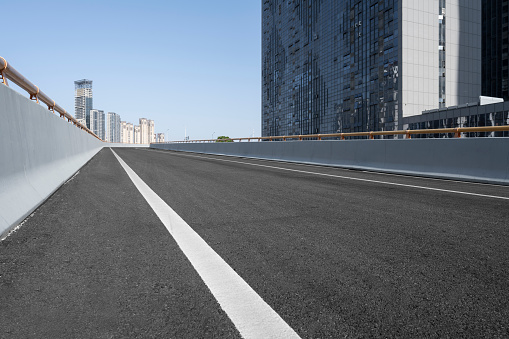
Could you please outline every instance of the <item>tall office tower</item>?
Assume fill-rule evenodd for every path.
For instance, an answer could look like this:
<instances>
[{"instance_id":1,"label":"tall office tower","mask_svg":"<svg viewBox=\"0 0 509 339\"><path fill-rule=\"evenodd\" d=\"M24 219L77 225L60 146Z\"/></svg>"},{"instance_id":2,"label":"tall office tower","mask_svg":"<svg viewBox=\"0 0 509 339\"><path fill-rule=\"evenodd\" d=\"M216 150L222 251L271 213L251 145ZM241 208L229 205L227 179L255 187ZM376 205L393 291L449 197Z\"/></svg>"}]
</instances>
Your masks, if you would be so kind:
<instances>
[{"instance_id":1,"label":"tall office tower","mask_svg":"<svg viewBox=\"0 0 509 339\"><path fill-rule=\"evenodd\" d=\"M509 0L482 0L482 95L487 96L503 98L507 102L509 99L509 36L508 32L509 22Z\"/></svg>"},{"instance_id":2,"label":"tall office tower","mask_svg":"<svg viewBox=\"0 0 509 339\"><path fill-rule=\"evenodd\" d=\"M383 130L394 130L402 127L402 118L420 114L425 110L477 101L481 91L481 38L480 33L481 1L445 0L354 0L262 0L262 136Z\"/></svg>"},{"instance_id":3,"label":"tall office tower","mask_svg":"<svg viewBox=\"0 0 509 339\"><path fill-rule=\"evenodd\" d=\"M103 110L99 110L93 109L90 112L90 125L89 129L98 136L101 140L105 140L105 115Z\"/></svg>"},{"instance_id":4,"label":"tall office tower","mask_svg":"<svg viewBox=\"0 0 509 339\"><path fill-rule=\"evenodd\" d=\"M141 118L140 117L139 122L141 137L141 143L144 144L148 144L150 139L149 138L149 120L148 120L145 118Z\"/></svg>"},{"instance_id":5,"label":"tall office tower","mask_svg":"<svg viewBox=\"0 0 509 339\"><path fill-rule=\"evenodd\" d=\"M155 124L153 120L148 120L148 137L149 143L154 143L156 139L155 132Z\"/></svg>"},{"instance_id":6,"label":"tall office tower","mask_svg":"<svg viewBox=\"0 0 509 339\"><path fill-rule=\"evenodd\" d=\"M75 86L75 119L85 119L87 128L91 129L90 128L90 112L93 108L92 85L92 80L83 79L74 82Z\"/></svg>"},{"instance_id":7,"label":"tall office tower","mask_svg":"<svg viewBox=\"0 0 509 339\"><path fill-rule=\"evenodd\" d=\"M121 122L120 117L121 116L116 113L112 112L108 112L107 114L106 121L106 125L105 140L109 142L117 142L115 143L121 142L120 136L121 132Z\"/></svg>"},{"instance_id":8,"label":"tall office tower","mask_svg":"<svg viewBox=\"0 0 509 339\"><path fill-rule=\"evenodd\" d=\"M140 127L139 125L135 125L134 127L133 136L133 143L138 144L142 143L141 142L141 138Z\"/></svg>"}]
</instances>

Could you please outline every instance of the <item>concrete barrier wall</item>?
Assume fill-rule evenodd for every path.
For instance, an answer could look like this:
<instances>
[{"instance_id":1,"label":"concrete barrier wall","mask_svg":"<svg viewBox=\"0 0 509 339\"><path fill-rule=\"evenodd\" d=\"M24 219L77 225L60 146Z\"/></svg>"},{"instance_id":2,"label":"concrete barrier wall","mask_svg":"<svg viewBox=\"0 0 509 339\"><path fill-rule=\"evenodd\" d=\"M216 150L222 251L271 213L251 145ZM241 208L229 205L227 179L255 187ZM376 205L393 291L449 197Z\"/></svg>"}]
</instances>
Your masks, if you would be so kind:
<instances>
[{"instance_id":1,"label":"concrete barrier wall","mask_svg":"<svg viewBox=\"0 0 509 339\"><path fill-rule=\"evenodd\" d=\"M413 139L379 140L311 141L208 143L191 143L151 144L151 148L200 153L235 156L327 165L339 167L432 177L502 184L509 185L509 138L463 138L461 139Z\"/></svg>"},{"instance_id":2,"label":"concrete barrier wall","mask_svg":"<svg viewBox=\"0 0 509 339\"><path fill-rule=\"evenodd\" d=\"M4 236L9 229L20 222L51 195L58 188L97 153L102 147L107 145L69 123L46 109L45 105L40 105L6 86L0 84L0 237Z\"/></svg>"}]
</instances>

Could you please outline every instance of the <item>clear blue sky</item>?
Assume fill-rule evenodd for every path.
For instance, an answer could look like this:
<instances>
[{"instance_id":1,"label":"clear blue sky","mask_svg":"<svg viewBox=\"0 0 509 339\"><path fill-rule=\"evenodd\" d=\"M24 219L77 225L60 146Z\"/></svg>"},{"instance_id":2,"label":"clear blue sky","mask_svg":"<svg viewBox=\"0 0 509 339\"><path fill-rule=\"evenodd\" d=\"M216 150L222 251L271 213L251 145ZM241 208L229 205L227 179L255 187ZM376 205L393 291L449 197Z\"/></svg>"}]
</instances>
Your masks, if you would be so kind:
<instances>
[{"instance_id":1,"label":"clear blue sky","mask_svg":"<svg viewBox=\"0 0 509 339\"><path fill-rule=\"evenodd\" d=\"M85 78L93 81L94 108L119 113L122 119L137 124L140 116L155 120L156 132L167 132L170 140L183 140L185 127L191 139L200 139L227 135L231 137L249 136L253 133L260 135L261 105L261 5L259 0L202 0L188 1L176 0L112 1L108 0L76 1L1 1L3 35L0 44L0 54L22 74L74 116L74 81Z\"/></svg>"}]
</instances>

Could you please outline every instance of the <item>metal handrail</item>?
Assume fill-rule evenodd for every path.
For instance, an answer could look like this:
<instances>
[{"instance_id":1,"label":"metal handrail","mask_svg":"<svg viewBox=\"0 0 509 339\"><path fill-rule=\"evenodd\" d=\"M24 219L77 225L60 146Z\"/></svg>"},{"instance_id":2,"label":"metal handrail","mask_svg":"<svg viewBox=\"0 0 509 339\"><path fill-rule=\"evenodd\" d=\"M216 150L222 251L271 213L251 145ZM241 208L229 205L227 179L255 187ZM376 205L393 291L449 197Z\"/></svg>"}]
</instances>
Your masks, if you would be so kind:
<instances>
[{"instance_id":1,"label":"metal handrail","mask_svg":"<svg viewBox=\"0 0 509 339\"><path fill-rule=\"evenodd\" d=\"M80 123L71 115L67 111L57 104L36 86L23 76L7 62L4 58L0 56L0 79L4 85L8 86L7 78L24 90L30 95L30 99L34 100L38 103L41 101L48 106L48 110L59 113L61 117L66 119L77 127L85 131L102 141L98 136L85 126Z\"/></svg>"},{"instance_id":2,"label":"metal handrail","mask_svg":"<svg viewBox=\"0 0 509 339\"><path fill-rule=\"evenodd\" d=\"M492 132L509 131L509 125L502 126L465 127L434 129L402 130L392 131L381 131L359 132L342 133L322 134L295 135L281 136L255 137L238 138L218 139L188 140L172 141L169 143L191 143L220 142L230 142L247 140L248 142L252 140L260 141L265 140L269 141L295 139L303 140L304 139L314 139L321 140L327 138L339 138L344 141L347 137L364 136L374 139L375 136L392 135L405 135L407 139L411 139L411 135L424 134L442 134L449 133L454 134L455 138L461 138L461 133L480 132Z\"/></svg>"}]
</instances>

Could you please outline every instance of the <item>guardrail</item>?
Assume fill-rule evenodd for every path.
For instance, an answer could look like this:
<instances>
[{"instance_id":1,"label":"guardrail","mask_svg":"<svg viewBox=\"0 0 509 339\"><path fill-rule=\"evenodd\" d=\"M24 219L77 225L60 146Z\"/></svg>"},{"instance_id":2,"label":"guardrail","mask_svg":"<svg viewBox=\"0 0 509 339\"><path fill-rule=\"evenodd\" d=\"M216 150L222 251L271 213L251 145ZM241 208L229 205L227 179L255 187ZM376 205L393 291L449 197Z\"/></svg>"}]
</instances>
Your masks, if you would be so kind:
<instances>
[{"instance_id":1,"label":"guardrail","mask_svg":"<svg viewBox=\"0 0 509 339\"><path fill-rule=\"evenodd\" d=\"M370 139L375 139L375 136L396 135L402 135L411 140L411 135L424 134L454 134L455 138L461 138L461 133L484 132L498 132L509 131L509 125L505 125L503 126L493 126L471 127L450 128L436 129L403 130L389 131L381 131L359 132L343 133L321 134L297 135L279 136L257 137L218 139L189 140L171 141L168 143L195 143L218 142L233 142L250 141L255 140L259 142L262 141L285 141L291 139L307 140L314 139L321 140L331 138L339 138L343 140L350 137L366 137Z\"/></svg>"},{"instance_id":2,"label":"guardrail","mask_svg":"<svg viewBox=\"0 0 509 339\"><path fill-rule=\"evenodd\" d=\"M48 106L48 110L59 113L62 118L66 119L77 127L85 131L102 141L98 136L85 126L78 122L73 116L66 112L67 111L57 104L43 92L39 88L39 87L33 84L23 76L15 69L2 57L0 57L0 79L4 85L8 86L7 78L24 90L30 95L30 99L34 100L38 103L41 101Z\"/></svg>"}]
</instances>

